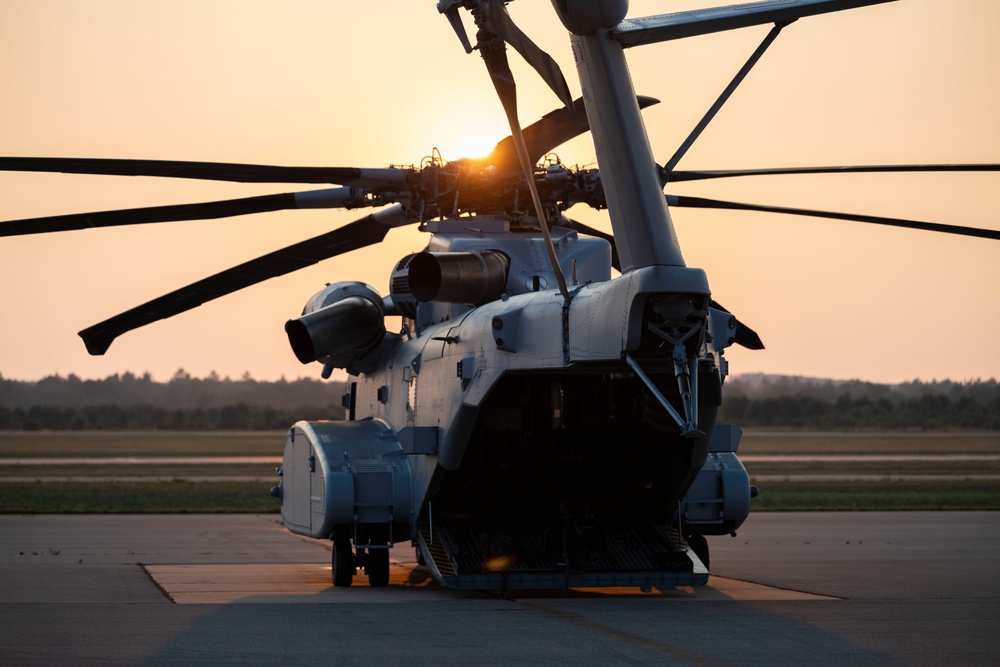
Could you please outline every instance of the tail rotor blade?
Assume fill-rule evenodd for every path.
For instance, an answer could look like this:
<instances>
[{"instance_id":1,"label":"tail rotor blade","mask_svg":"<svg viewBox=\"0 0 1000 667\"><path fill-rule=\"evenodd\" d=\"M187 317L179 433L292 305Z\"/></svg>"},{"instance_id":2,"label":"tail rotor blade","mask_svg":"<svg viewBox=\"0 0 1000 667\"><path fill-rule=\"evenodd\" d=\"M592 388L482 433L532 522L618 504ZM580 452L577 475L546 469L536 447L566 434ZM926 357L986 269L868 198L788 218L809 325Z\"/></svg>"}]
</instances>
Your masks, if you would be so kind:
<instances>
[{"instance_id":1,"label":"tail rotor blade","mask_svg":"<svg viewBox=\"0 0 1000 667\"><path fill-rule=\"evenodd\" d=\"M740 203L693 197L667 195L668 206L753 211L835 219L915 229L1000 240L1000 231L970 227L856 214Z\"/></svg>"},{"instance_id":2,"label":"tail rotor blade","mask_svg":"<svg viewBox=\"0 0 1000 667\"><path fill-rule=\"evenodd\" d=\"M79 332L91 355L103 355L115 339L122 334L154 322L188 311L209 301L275 277L287 274L312 265L326 259L382 241L390 229L414 222L415 218L400 205L395 205L355 221L335 230L284 248L239 265L160 297Z\"/></svg>"}]
</instances>

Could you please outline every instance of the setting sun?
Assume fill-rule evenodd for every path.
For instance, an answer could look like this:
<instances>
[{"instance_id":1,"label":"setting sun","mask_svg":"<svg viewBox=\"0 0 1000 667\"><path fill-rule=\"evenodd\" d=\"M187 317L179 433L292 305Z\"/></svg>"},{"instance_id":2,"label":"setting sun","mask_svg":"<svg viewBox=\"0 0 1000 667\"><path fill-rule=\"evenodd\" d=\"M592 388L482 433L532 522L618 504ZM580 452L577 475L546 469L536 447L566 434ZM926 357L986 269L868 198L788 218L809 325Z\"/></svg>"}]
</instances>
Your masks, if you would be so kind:
<instances>
[{"instance_id":1,"label":"setting sun","mask_svg":"<svg viewBox=\"0 0 1000 667\"><path fill-rule=\"evenodd\" d=\"M449 161L465 158L483 157L489 154L495 146L505 135L496 135L483 131L481 127L470 126L470 127L453 130L454 134L449 137L447 142L442 142L442 156Z\"/></svg>"}]
</instances>

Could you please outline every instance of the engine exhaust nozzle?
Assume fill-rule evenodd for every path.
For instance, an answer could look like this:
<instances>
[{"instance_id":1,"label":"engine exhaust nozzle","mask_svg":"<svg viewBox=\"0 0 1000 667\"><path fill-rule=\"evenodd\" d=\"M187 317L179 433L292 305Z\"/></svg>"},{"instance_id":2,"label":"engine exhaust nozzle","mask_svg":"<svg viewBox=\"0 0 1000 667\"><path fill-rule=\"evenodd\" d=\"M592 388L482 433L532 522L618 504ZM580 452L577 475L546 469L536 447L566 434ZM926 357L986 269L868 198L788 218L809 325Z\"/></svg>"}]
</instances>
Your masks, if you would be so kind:
<instances>
[{"instance_id":1,"label":"engine exhaust nozzle","mask_svg":"<svg viewBox=\"0 0 1000 667\"><path fill-rule=\"evenodd\" d=\"M381 303L359 295L347 295L326 306L286 322L285 330L296 358L304 364L323 359L331 355L348 353L361 356L379 344L385 335L384 312Z\"/></svg>"},{"instance_id":2,"label":"engine exhaust nozzle","mask_svg":"<svg viewBox=\"0 0 1000 667\"><path fill-rule=\"evenodd\" d=\"M505 289L510 260L502 253L497 251L469 252L423 252L416 255L409 266L409 286L413 295L421 302L436 302L481 305L499 298Z\"/></svg>"}]
</instances>

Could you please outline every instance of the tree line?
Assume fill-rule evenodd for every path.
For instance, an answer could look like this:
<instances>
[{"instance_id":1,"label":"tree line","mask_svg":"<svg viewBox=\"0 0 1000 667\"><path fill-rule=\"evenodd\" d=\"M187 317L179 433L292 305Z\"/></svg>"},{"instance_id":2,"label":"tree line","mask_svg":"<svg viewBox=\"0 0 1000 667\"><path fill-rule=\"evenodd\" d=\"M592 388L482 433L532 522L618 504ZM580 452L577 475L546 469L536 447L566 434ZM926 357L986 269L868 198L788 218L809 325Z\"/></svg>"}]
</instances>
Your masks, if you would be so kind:
<instances>
[{"instance_id":1,"label":"tree line","mask_svg":"<svg viewBox=\"0 0 1000 667\"><path fill-rule=\"evenodd\" d=\"M148 404L67 406L37 405L26 408L0 406L0 430L36 431L41 430L165 430L188 431L223 430L283 430L300 420L344 419L344 409L340 406L306 406L295 408L275 408L239 403L220 407L168 409Z\"/></svg>"},{"instance_id":2,"label":"tree line","mask_svg":"<svg viewBox=\"0 0 1000 667\"><path fill-rule=\"evenodd\" d=\"M0 376L0 430L284 430L298 420L343 419L341 399L345 390L344 382L323 382L313 379L258 381L246 374L238 381L213 374L199 380L180 369L168 382L156 382L147 374L139 376L127 373L98 380L51 376L35 382L11 380ZM895 429L910 428L933 429L962 428L1000 430L1000 386L995 380L963 382L913 382L894 385L757 374L728 378L718 421L753 427L783 427L813 429Z\"/></svg>"},{"instance_id":3,"label":"tree line","mask_svg":"<svg viewBox=\"0 0 1000 667\"><path fill-rule=\"evenodd\" d=\"M837 380L795 376L749 373L728 377L725 383L725 395L729 397L742 396L754 399L762 399L782 397L805 397L832 403L844 396L854 399L868 398L872 400L885 399L895 402L930 395L945 396L954 401L970 398L984 404L1000 396L1000 384L994 379L984 380L978 379L960 382L950 380L926 382L920 380L891 384L882 384L857 380Z\"/></svg>"},{"instance_id":4,"label":"tree line","mask_svg":"<svg viewBox=\"0 0 1000 667\"><path fill-rule=\"evenodd\" d=\"M757 373L727 378L719 419L724 422L756 427L783 427L817 429L902 429L909 428L932 429L962 428L1000 430L1000 384L995 379L958 382L948 380L927 382L917 380L896 384L880 384L855 380L842 381L794 376L767 375Z\"/></svg>"},{"instance_id":5,"label":"tree line","mask_svg":"<svg viewBox=\"0 0 1000 667\"><path fill-rule=\"evenodd\" d=\"M222 429L245 430L284 430L299 420L342 419L344 414L341 401L345 388L345 382L309 379L258 381L246 373L237 381L213 373L204 378L196 378L180 368L167 382L157 382L148 374L115 374L103 379L81 379L75 375L46 377L38 381L21 381L0 377L0 430L211 430Z\"/></svg>"},{"instance_id":6,"label":"tree line","mask_svg":"<svg viewBox=\"0 0 1000 667\"><path fill-rule=\"evenodd\" d=\"M204 378L196 378L180 368L167 382L155 382L148 372L141 375L129 373L115 374L103 379L82 379L72 374L66 377L55 375L36 381L21 381L0 377L0 406L11 408L28 408L39 405L76 407L106 405L135 406L144 404L165 409L219 408L241 404L279 409L313 405L340 405L346 387L343 381L324 381L308 378L294 380L258 381L246 373L239 379L221 378L214 372Z\"/></svg>"},{"instance_id":7,"label":"tree line","mask_svg":"<svg viewBox=\"0 0 1000 667\"><path fill-rule=\"evenodd\" d=\"M897 399L841 396L832 402L807 396L780 396L757 399L742 395L724 398L718 421L753 427L782 427L816 429L901 429L916 428L929 430L954 428L1000 430L1000 398L992 398L983 403L967 396L956 400L944 394L926 394L918 397Z\"/></svg>"}]
</instances>

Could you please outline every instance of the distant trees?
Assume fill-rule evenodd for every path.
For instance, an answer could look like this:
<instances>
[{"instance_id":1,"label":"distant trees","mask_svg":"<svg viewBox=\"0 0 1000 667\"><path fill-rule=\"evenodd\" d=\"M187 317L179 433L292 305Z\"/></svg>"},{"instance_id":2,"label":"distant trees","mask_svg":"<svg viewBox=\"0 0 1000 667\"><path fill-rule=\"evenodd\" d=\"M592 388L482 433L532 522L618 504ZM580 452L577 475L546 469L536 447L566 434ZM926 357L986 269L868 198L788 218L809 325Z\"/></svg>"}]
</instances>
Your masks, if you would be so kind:
<instances>
[{"instance_id":1,"label":"distant trees","mask_svg":"<svg viewBox=\"0 0 1000 667\"><path fill-rule=\"evenodd\" d=\"M344 383L305 379L270 382L255 381L248 373L236 381L213 374L203 379L194 378L181 368L167 383L154 382L150 375L116 374L102 380L83 380L73 375L48 377L34 383L0 378L0 430L125 430L207 430L222 429L255 430L285 429L298 420L343 419ZM745 426L820 429L932 429L961 428L1000 430L1000 385L994 380L959 383L949 381L926 383L917 381L894 385L755 374L727 378L719 421Z\"/></svg>"},{"instance_id":2,"label":"distant trees","mask_svg":"<svg viewBox=\"0 0 1000 667\"><path fill-rule=\"evenodd\" d=\"M743 426L808 428L813 429L856 429L860 428L891 429L915 428L928 429L962 428L1000 430L1000 395L989 398L982 402L967 396L954 400L945 394L926 394L914 397L879 398L873 399L866 396L855 398L845 394L833 400L823 400L807 396L777 396L757 399L738 394L724 399L718 420Z\"/></svg>"},{"instance_id":3,"label":"distant trees","mask_svg":"<svg viewBox=\"0 0 1000 667\"><path fill-rule=\"evenodd\" d=\"M249 430L284 429L300 419L343 419L341 399L345 389L343 382L326 382L309 379L270 382L256 381L246 372L238 382L214 373L203 379L193 377L180 368L167 383L154 382L148 372L138 377L132 373L116 374L100 380L83 380L76 376L50 376L36 382L10 380L0 376L0 430L81 430L92 429L115 430L203 430L226 429Z\"/></svg>"},{"instance_id":4,"label":"distant trees","mask_svg":"<svg viewBox=\"0 0 1000 667\"><path fill-rule=\"evenodd\" d=\"M115 405L84 406L76 407L36 405L26 409L0 406L0 430L178 430L284 430L299 420L342 419L345 411L339 406L283 408L278 409L241 403L217 408L195 408L167 409L147 404L123 406Z\"/></svg>"},{"instance_id":5,"label":"distant trees","mask_svg":"<svg viewBox=\"0 0 1000 667\"><path fill-rule=\"evenodd\" d=\"M220 408L244 403L250 406L264 406L276 408L289 408L307 405L340 405L345 389L343 382L308 379L268 381L256 381L246 372L240 380L221 378L214 372L204 379L195 378L180 368L168 382L155 382L148 373L138 376L131 373L115 374L104 379L84 380L72 374L66 377L50 376L36 382L10 380L0 376L0 406L29 408L34 405L69 406L117 405L122 406L146 404L166 409L193 408Z\"/></svg>"}]
</instances>

